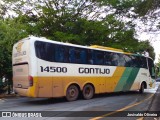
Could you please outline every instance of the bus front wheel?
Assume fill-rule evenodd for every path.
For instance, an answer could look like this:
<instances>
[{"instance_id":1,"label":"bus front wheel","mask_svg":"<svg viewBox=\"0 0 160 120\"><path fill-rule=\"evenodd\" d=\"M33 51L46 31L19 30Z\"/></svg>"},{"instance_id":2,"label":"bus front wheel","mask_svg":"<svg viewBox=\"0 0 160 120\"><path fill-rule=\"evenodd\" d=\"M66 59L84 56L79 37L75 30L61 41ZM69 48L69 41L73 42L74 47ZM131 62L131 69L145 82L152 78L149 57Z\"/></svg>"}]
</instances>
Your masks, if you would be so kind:
<instances>
[{"instance_id":1,"label":"bus front wheel","mask_svg":"<svg viewBox=\"0 0 160 120\"><path fill-rule=\"evenodd\" d=\"M77 100L77 99L79 95L79 91L77 86L75 85L70 85L67 89L66 95L66 99L69 101L73 101Z\"/></svg>"},{"instance_id":2,"label":"bus front wheel","mask_svg":"<svg viewBox=\"0 0 160 120\"><path fill-rule=\"evenodd\" d=\"M144 83L142 83L140 88L139 93L141 93L141 95L144 91Z\"/></svg>"},{"instance_id":3,"label":"bus front wheel","mask_svg":"<svg viewBox=\"0 0 160 120\"><path fill-rule=\"evenodd\" d=\"M92 85L88 84L86 85L85 85L82 92L84 100L85 99L87 99L87 100L92 98L94 94L94 89Z\"/></svg>"}]
</instances>

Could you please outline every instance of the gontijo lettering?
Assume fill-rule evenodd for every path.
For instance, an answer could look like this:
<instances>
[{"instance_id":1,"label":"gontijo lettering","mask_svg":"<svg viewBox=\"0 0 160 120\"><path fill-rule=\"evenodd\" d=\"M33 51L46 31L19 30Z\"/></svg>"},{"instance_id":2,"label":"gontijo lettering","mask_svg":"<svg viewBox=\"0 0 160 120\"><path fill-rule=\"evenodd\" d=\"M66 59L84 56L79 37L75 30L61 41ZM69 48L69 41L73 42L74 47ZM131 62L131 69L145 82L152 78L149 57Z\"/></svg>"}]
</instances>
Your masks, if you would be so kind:
<instances>
[{"instance_id":1,"label":"gontijo lettering","mask_svg":"<svg viewBox=\"0 0 160 120\"><path fill-rule=\"evenodd\" d=\"M79 69L79 73L84 74L82 73L87 74L110 74L110 69L107 69L103 68L105 69L99 68L86 68L80 67Z\"/></svg>"}]
</instances>

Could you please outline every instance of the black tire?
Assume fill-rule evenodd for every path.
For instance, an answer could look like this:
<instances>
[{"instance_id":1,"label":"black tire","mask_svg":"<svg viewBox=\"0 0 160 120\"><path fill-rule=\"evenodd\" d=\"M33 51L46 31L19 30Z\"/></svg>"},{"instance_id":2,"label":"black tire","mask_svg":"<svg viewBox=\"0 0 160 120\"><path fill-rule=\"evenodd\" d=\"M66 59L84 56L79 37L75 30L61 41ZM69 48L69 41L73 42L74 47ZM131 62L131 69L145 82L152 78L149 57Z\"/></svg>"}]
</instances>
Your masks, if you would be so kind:
<instances>
[{"instance_id":1,"label":"black tire","mask_svg":"<svg viewBox=\"0 0 160 120\"><path fill-rule=\"evenodd\" d=\"M83 96L83 98L87 100L92 98L94 94L94 89L92 85L88 84L86 85L85 85L82 92Z\"/></svg>"},{"instance_id":2,"label":"black tire","mask_svg":"<svg viewBox=\"0 0 160 120\"><path fill-rule=\"evenodd\" d=\"M142 93L140 94L144 93L144 83L142 83L140 88L139 93Z\"/></svg>"},{"instance_id":3,"label":"black tire","mask_svg":"<svg viewBox=\"0 0 160 120\"><path fill-rule=\"evenodd\" d=\"M66 95L66 99L69 101L73 101L77 100L77 99L79 95L79 90L77 86L75 85L71 85L67 88Z\"/></svg>"}]
</instances>

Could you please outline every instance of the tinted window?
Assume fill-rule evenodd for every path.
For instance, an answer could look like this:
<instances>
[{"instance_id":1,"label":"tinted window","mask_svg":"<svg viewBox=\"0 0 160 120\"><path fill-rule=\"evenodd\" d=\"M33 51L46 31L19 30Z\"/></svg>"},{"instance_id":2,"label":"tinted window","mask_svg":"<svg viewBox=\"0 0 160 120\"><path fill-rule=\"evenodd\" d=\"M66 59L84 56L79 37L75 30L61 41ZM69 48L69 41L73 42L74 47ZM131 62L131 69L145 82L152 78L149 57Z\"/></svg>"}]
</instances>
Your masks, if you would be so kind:
<instances>
[{"instance_id":1,"label":"tinted window","mask_svg":"<svg viewBox=\"0 0 160 120\"><path fill-rule=\"evenodd\" d=\"M70 63L86 64L87 62L87 51L86 53L87 50L82 48L72 47L70 47L69 50L69 59Z\"/></svg>"},{"instance_id":2,"label":"tinted window","mask_svg":"<svg viewBox=\"0 0 160 120\"><path fill-rule=\"evenodd\" d=\"M55 62L68 62L68 50L66 46L62 45L56 45L54 46L55 48Z\"/></svg>"},{"instance_id":3,"label":"tinted window","mask_svg":"<svg viewBox=\"0 0 160 120\"><path fill-rule=\"evenodd\" d=\"M75 60L74 47L70 47L69 50L69 61L70 63L74 63L75 61Z\"/></svg>"},{"instance_id":4,"label":"tinted window","mask_svg":"<svg viewBox=\"0 0 160 120\"><path fill-rule=\"evenodd\" d=\"M117 53L111 53L112 58L111 61L111 65L114 66L118 66L119 56Z\"/></svg>"},{"instance_id":5,"label":"tinted window","mask_svg":"<svg viewBox=\"0 0 160 120\"><path fill-rule=\"evenodd\" d=\"M112 53L110 52L105 52L104 55L104 64L110 66L112 65Z\"/></svg>"},{"instance_id":6,"label":"tinted window","mask_svg":"<svg viewBox=\"0 0 160 120\"><path fill-rule=\"evenodd\" d=\"M145 68L147 68L147 62L145 57L141 56L130 56L132 59L132 61L130 65L132 67Z\"/></svg>"},{"instance_id":7,"label":"tinted window","mask_svg":"<svg viewBox=\"0 0 160 120\"><path fill-rule=\"evenodd\" d=\"M93 60L94 64L99 65L103 65L104 63L104 52L102 51L94 51L94 62Z\"/></svg>"},{"instance_id":8,"label":"tinted window","mask_svg":"<svg viewBox=\"0 0 160 120\"><path fill-rule=\"evenodd\" d=\"M133 67L134 66L133 63L132 56L128 55L124 55L125 61L125 66L128 67Z\"/></svg>"},{"instance_id":9,"label":"tinted window","mask_svg":"<svg viewBox=\"0 0 160 120\"><path fill-rule=\"evenodd\" d=\"M140 61L139 56L132 56L132 62L133 60L132 65L132 67L135 67L140 68Z\"/></svg>"},{"instance_id":10,"label":"tinted window","mask_svg":"<svg viewBox=\"0 0 160 120\"><path fill-rule=\"evenodd\" d=\"M118 66L125 66L125 58L124 54L117 54L119 57L118 62Z\"/></svg>"},{"instance_id":11,"label":"tinted window","mask_svg":"<svg viewBox=\"0 0 160 120\"><path fill-rule=\"evenodd\" d=\"M87 50L87 63L89 64L93 64L93 50L89 50L91 49Z\"/></svg>"},{"instance_id":12,"label":"tinted window","mask_svg":"<svg viewBox=\"0 0 160 120\"><path fill-rule=\"evenodd\" d=\"M141 62L140 67L143 68L147 68L147 61L145 57L140 57L140 62L141 60L140 64Z\"/></svg>"},{"instance_id":13,"label":"tinted window","mask_svg":"<svg viewBox=\"0 0 160 120\"><path fill-rule=\"evenodd\" d=\"M130 55L121 54L117 53L107 52L89 49L74 47L70 46L60 45L52 43L43 42L39 41L36 41L35 44L35 48L36 56L41 59L44 60L52 62L63 62L68 63L87 64L103 65L114 66L119 66L132 67L147 68L147 64L146 59L145 57ZM150 65L150 66L153 66L152 60L149 59ZM150 71L151 73L151 68ZM151 64L152 62L152 65Z\"/></svg>"},{"instance_id":14,"label":"tinted window","mask_svg":"<svg viewBox=\"0 0 160 120\"><path fill-rule=\"evenodd\" d=\"M41 59L49 61L52 61L50 62L54 61L54 50L55 52L54 48L54 44L44 42L38 41L36 41L35 44L35 48L36 56Z\"/></svg>"},{"instance_id":15,"label":"tinted window","mask_svg":"<svg viewBox=\"0 0 160 120\"><path fill-rule=\"evenodd\" d=\"M41 59L44 60L52 62L66 62L70 61L68 59L68 48L66 46L54 44L52 43L43 42L39 41L36 41L35 44L35 48L36 56Z\"/></svg>"}]
</instances>

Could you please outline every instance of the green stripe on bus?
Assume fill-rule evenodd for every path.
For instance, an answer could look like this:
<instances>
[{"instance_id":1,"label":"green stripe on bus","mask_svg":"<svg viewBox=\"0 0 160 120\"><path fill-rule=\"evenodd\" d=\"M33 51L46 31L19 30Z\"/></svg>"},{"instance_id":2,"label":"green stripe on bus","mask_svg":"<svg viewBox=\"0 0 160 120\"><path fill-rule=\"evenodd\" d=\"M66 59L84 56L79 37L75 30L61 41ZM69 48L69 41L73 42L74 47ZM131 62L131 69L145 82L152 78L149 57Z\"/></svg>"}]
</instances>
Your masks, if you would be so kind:
<instances>
[{"instance_id":1,"label":"green stripe on bus","mask_svg":"<svg viewBox=\"0 0 160 120\"><path fill-rule=\"evenodd\" d=\"M117 91L122 91L124 86L125 86L126 82L128 79L128 78L130 75L132 71L132 68L126 67L126 68L123 74L116 87L114 91L116 92Z\"/></svg>"},{"instance_id":2,"label":"green stripe on bus","mask_svg":"<svg viewBox=\"0 0 160 120\"><path fill-rule=\"evenodd\" d=\"M132 68L132 70L126 82L126 83L123 88L123 91L128 90L130 90L135 80L140 69L141 68Z\"/></svg>"}]
</instances>

